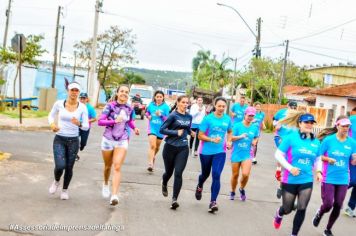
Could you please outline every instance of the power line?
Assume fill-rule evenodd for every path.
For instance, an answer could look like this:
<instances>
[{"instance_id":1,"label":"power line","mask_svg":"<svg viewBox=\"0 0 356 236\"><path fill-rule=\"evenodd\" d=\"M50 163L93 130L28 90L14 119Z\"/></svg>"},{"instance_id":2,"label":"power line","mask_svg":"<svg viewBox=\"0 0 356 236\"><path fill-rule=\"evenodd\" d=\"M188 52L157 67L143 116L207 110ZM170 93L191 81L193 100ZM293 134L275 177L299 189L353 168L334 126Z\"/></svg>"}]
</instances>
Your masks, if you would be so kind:
<instances>
[{"instance_id":1,"label":"power line","mask_svg":"<svg viewBox=\"0 0 356 236\"><path fill-rule=\"evenodd\" d=\"M344 50L340 49L332 48L321 46L307 44L293 43L297 45L309 47L316 48L324 49L334 51L341 52L345 53L356 54L356 51Z\"/></svg>"},{"instance_id":2,"label":"power line","mask_svg":"<svg viewBox=\"0 0 356 236\"><path fill-rule=\"evenodd\" d=\"M356 21L356 18L354 18L352 19L347 21L341 24L331 27L328 28L321 31L316 32L309 35L303 36L304 37L295 38L289 41L295 41L304 39L312 37L329 31L333 30L337 28L353 22Z\"/></svg>"},{"instance_id":3,"label":"power line","mask_svg":"<svg viewBox=\"0 0 356 236\"><path fill-rule=\"evenodd\" d=\"M326 57L334 59L339 60L350 62L351 62L351 60L343 58L336 57L320 53L316 52L315 52L308 50L303 49L290 46L290 48L294 48L293 49L305 52L312 54L313 54Z\"/></svg>"}]
</instances>

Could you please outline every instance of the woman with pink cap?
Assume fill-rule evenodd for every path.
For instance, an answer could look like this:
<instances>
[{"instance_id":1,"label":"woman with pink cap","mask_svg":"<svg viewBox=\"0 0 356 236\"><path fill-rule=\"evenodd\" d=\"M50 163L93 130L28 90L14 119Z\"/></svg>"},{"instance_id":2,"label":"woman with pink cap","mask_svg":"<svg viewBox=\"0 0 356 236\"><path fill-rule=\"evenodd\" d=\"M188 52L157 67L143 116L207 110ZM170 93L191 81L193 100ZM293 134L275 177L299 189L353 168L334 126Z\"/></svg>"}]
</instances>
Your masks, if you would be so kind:
<instances>
[{"instance_id":1,"label":"woman with pink cap","mask_svg":"<svg viewBox=\"0 0 356 236\"><path fill-rule=\"evenodd\" d=\"M324 138L321 145L320 152L322 168L321 171L323 178L321 189L322 204L313 219L313 224L316 228L318 226L324 214L331 211L327 225L323 235L328 236L333 236L331 229L338 218L346 195L350 179L350 169L349 164L356 165L356 142L351 138L347 136L350 128L351 123L347 116L340 116L337 120L332 132L328 130L321 131L320 138ZM324 134L328 134L327 138Z\"/></svg>"},{"instance_id":2,"label":"woman with pink cap","mask_svg":"<svg viewBox=\"0 0 356 236\"><path fill-rule=\"evenodd\" d=\"M231 184L230 200L234 200L235 196L235 192L239 175L241 168L241 175L239 193L240 191L240 200L245 202L246 198L245 189L249 178L252 162L251 158L252 158L250 150L252 146L256 145L258 138L259 132L258 128L254 125L252 123L256 114L256 109L253 107L248 107L244 113L244 117L243 121L234 124L232 130L232 135L229 141L231 143L232 141L231 165L232 169Z\"/></svg>"}]
</instances>

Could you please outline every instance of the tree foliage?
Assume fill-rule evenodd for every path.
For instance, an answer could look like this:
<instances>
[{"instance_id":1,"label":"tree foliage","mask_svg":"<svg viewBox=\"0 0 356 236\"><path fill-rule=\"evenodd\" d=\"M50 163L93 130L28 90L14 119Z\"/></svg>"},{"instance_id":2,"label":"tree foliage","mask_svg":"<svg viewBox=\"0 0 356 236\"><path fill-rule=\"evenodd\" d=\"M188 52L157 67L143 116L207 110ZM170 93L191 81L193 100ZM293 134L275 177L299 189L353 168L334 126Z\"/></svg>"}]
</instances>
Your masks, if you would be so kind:
<instances>
[{"instance_id":1,"label":"tree foliage","mask_svg":"<svg viewBox=\"0 0 356 236\"><path fill-rule=\"evenodd\" d=\"M132 33L132 30L126 29L121 29L117 26L112 26L102 34L98 35L97 40L97 60L96 64L97 78L101 87L105 90L105 94L109 94L107 88L118 83L123 76L114 71L119 71L125 64L130 63L135 63L134 53L135 54L134 44L135 46L135 37ZM78 50L78 56L82 61L87 62L90 60L90 54L92 42L92 38L88 40L81 41L73 46Z\"/></svg>"}]
</instances>

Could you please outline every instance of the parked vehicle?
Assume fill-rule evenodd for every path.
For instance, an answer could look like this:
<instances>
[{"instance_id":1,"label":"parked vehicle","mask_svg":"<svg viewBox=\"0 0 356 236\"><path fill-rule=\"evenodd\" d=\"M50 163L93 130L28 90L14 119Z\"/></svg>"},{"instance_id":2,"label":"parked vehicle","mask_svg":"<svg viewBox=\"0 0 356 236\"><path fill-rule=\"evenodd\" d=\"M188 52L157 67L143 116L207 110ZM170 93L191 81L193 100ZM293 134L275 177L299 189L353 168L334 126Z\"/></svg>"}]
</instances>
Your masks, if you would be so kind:
<instances>
[{"instance_id":1,"label":"parked vehicle","mask_svg":"<svg viewBox=\"0 0 356 236\"><path fill-rule=\"evenodd\" d=\"M149 104L152 100L154 90L152 86L144 85L139 85L133 84L135 85L131 85L130 92L129 97L130 95L131 100L130 101L136 115L139 115L142 120L143 120L146 112L146 109Z\"/></svg>"}]
</instances>

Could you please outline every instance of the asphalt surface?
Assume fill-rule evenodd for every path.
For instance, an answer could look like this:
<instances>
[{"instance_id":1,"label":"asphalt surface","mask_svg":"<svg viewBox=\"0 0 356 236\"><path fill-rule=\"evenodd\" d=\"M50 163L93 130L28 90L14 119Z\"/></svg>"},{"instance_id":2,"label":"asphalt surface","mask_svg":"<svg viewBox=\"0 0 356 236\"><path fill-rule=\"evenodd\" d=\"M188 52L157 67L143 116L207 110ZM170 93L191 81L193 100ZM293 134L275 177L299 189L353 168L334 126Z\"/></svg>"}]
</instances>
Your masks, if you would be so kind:
<instances>
[{"instance_id":1,"label":"asphalt surface","mask_svg":"<svg viewBox=\"0 0 356 236\"><path fill-rule=\"evenodd\" d=\"M183 176L183 185L179 198L180 207L175 211L169 208L171 199L173 176L169 183L169 197L165 198L161 193L160 181L163 173L163 164L161 151L157 154L156 168L153 174L146 173L148 145L146 131L146 121L137 120L136 124L141 130L141 135L132 138L123 169L120 202L117 207L109 207L108 200L101 197L102 176L103 164L100 150L101 136L104 128L94 126L91 132L88 145L84 151L80 153L81 160L75 164L73 178L69 188L70 200L64 201L59 199L59 192L55 195L49 195L48 188L53 180L53 165L52 145L54 134L50 132L28 132L0 130L0 151L12 153L11 158L0 162L0 235L215 235L277 235L290 235L294 213L284 217L282 225L278 231L273 228L273 217L280 202L275 196L277 183L274 178L275 161L273 157L274 147L272 134L263 134L259 144L258 164L253 167L250 179L246 189L247 202L229 200L231 168L228 158L221 179L221 191L218 199L219 211L215 214L208 213L211 178L205 183L202 201L195 200L194 193L200 169L199 158L190 157ZM321 203L320 192L320 184L314 183L314 190L300 235L314 236L321 235L327 222L328 214L322 219L319 228L314 228L311 223L313 215ZM356 235L356 218L350 219L342 214L333 229L334 235ZM37 227L53 227L53 230L42 231L32 228ZM93 228L107 226L107 230L100 230ZM80 229L74 227L86 227L86 229Z\"/></svg>"}]
</instances>

